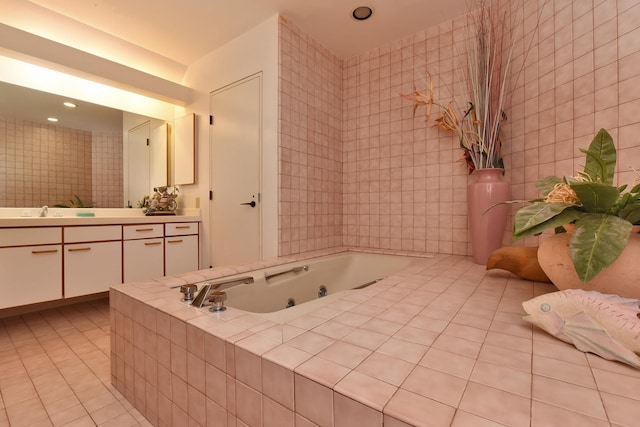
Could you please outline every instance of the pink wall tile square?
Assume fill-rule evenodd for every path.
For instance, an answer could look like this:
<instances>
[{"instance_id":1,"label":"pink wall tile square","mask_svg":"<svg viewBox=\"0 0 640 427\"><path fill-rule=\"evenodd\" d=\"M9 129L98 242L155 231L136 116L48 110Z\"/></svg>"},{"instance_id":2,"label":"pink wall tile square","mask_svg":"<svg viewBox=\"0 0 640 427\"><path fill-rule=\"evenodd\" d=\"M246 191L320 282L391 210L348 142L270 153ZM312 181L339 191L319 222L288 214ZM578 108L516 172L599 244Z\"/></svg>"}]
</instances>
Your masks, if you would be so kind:
<instances>
[{"instance_id":1,"label":"pink wall tile square","mask_svg":"<svg viewBox=\"0 0 640 427\"><path fill-rule=\"evenodd\" d=\"M295 422L294 412L290 409L289 409L266 397L263 397L263 427L295 427L296 423Z\"/></svg>"},{"instance_id":2,"label":"pink wall tile square","mask_svg":"<svg viewBox=\"0 0 640 427\"><path fill-rule=\"evenodd\" d=\"M237 417L249 426L257 426L262 425L263 418L262 401L262 395L257 391L245 385L244 383L237 381L236 384L236 405Z\"/></svg>"},{"instance_id":3,"label":"pink wall tile square","mask_svg":"<svg viewBox=\"0 0 640 427\"><path fill-rule=\"evenodd\" d=\"M534 375L533 380L532 395L533 399L538 400L596 418L605 419L606 417L603 405L596 390L583 387L547 378ZM543 397L542 390L550 386Z\"/></svg>"},{"instance_id":4,"label":"pink wall tile square","mask_svg":"<svg viewBox=\"0 0 640 427\"><path fill-rule=\"evenodd\" d=\"M498 390L478 384L470 382L464 394L461 402L459 408L467 412L500 424L509 425L527 425L530 421L530 410L529 399Z\"/></svg>"},{"instance_id":5,"label":"pink wall tile square","mask_svg":"<svg viewBox=\"0 0 640 427\"><path fill-rule=\"evenodd\" d=\"M264 395L269 398L290 410L294 410L294 392L293 388L294 382L294 375L292 371L274 363L263 359L262 364L262 387Z\"/></svg>"},{"instance_id":6,"label":"pink wall tile square","mask_svg":"<svg viewBox=\"0 0 640 427\"><path fill-rule=\"evenodd\" d=\"M260 357L250 352L236 347L235 352L236 378L248 386L258 391L262 390L261 358Z\"/></svg>"},{"instance_id":7,"label":"pink wall tile square","mask_svg":"<svg viewBox=\"0 0 640 427\"><path fill-rule=\"evenodd\" d=\"M422 396L400 388L392 398L385 408L385 427L389 421L390 425L402 427L413 425L419 425L423 420L428 419L435 425L450 425L456 411L451 407ZM394 418L393 420L388 420L387 415Z\"/></svg>"},{"instance_id":8,"label":"pink wall tile square","mask_svg":"<svg viewBox=\"0 0 640 427\"><path fill-rule=\"evenodd\" d=\"M377 411L371 408L344 396L338 393L334 393L334 407L335 427L347 427L356 425L377 426L382 427L383 423L383 415L381 411Z\"/></svg>"},{"instance_id":9,"label":"pink wall tile square","mask_svg":"<svg viewBox=\"0 0 640 427\"><path fill-rule=\"evenodd\" d=\"M205 393L206 397L214 402L219 406L225 410L227 406L227 377L224 372L207 363L205 366Z\"/></svg>"},{"instance_id":10,"label":"pink wall tile square","mask_svg":"<svg viewBox=\"0 0 640 427\"><path fill-rule=\"evenodd\" d=\"M415 365L412 363L389 356L379 352L374 352L357 367L356 371L399 387L409 375Z\"/></svg>"},{"instance_id":11,"label":"pink wall tile square","mask_svg":"<svg viewBox=\"0 0 640 427\"><path fill-rule=\"evenodd\" d=\"M327 426L333 426L333 393L331 389L323 386L304 377L296 374L295 377L295 412L318 425Z\"/></svg>"},{"instance_id":12,"label":"pink wall tile square","mask_svg":"<svg viewBox=\"0 0 640 427\"><path fill-rule=\"evenodd\" d=\"M188 383L201 393L205 393L206 389L206 375L205 364L204 360L197 357L189 352L187 355L187 379Z\"/></svg>"}]
</instances>

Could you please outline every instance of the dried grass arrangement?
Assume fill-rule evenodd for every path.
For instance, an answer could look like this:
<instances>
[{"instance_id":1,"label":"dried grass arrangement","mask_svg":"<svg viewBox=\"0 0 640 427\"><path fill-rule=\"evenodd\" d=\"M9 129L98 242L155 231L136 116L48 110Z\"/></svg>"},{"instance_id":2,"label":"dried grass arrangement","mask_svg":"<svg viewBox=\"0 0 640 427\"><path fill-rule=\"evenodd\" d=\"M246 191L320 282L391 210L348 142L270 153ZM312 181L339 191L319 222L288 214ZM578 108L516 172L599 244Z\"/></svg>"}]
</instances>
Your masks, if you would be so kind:
<instances>
[{"instance_id":1,"label":"dried grass arrangement","mask_svg":"<svg viewBox=\"0 0 640 427\"><path fill-rule=\"evenodd\" d=\"M414 103L414 116L418 107L426 107L425 122L430 121L435 106L437 117L434 121L434 126L456 133L470 174L476 169L493 168L505 168L501 153L502 145L501 136L502 124L507 118L506 111L512 85L517 82L525 62L521 62L521 68L513 75L511 69L518 32L507 18L507 11L499 8L496 1L478 0L475 4L477 8L468 13L465 27L464 60L464 79L467 83L469 95L468 103L461 108L453 99L445 104L435 99L433 78L427 69L426 75L427 87L424 92L414 89L413 93L400 95Z\"/></svg>"}]
</instances>

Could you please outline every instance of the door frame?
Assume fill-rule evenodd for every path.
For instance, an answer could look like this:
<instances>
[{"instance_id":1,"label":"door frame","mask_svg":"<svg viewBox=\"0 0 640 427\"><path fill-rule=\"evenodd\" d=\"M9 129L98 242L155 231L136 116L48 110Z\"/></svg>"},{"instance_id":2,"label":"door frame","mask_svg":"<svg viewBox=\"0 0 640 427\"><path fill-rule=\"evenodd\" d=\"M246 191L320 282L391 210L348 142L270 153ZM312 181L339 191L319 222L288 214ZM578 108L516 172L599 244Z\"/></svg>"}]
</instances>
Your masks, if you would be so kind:
<instances>
[{"instance_id":1,"label":"door frame","mask_svg":"<svg viewBox=\"0 0 640 427\"><path fill-rule=\"evenodd\" d=\"M125 167L123 169L124 196L122 201L126 204L125 207L131 207L136 208L138 203L143 199L132 200L132 195L130 194L131 178L130 170L133 166L132 161L141 159L132 159L130 153L133 144L131 142L132 134L146 128L146 133L147 147L149 148L151 133L151 120L146 120L127 130L126 147L123 146L123 158ZM149 191L150 183L150 171L149 150L147 150L146 160L147 172L147 180L148 184L145 192ZM144 192L143 197L146 195Z\"/></svg>"},{"instance_id":2,"label":"door frame","mask_svg":"<svg viewBox=\"0 0 640 427\"><path fill-rule=\"evenodd\" d=\"M260 71L213 90L209 94L209 115L213 117L212 104L211 99L215 95L238 86L254 79L258 79L259 86L258 103L259 112L258 151L258 202L256 207L258 208L258 226L259 230L258 235L258 250L259 260L262 260L264 252L263 231L264 227L263 220L263 205L262 201L263 191L263 148L264 126L263 96L264 81L263 72ZM213 209L212 207L213 199L211 195L213 191L213 172L214 164L213 159L214 155L213 142L213 125L210 121L209 128L209 172L208 183L209 195L208 199L209 207L209 218L208 223L209 232L208 265L216 267L213 263L213 252L212 248L214 236L213 225Z\"/></svg>"}]
</instances>

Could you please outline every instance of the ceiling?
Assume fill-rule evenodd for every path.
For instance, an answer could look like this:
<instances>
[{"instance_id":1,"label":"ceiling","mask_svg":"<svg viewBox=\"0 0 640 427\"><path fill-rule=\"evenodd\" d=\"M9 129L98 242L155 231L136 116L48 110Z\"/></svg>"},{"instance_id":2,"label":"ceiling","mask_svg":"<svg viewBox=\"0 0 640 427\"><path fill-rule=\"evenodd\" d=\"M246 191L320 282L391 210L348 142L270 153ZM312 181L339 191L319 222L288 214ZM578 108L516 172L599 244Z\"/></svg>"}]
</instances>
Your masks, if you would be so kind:
<instances>
[{"instance_id":1,"label":"ceiling","mask_svg":"<svg viewBox=\"0 0 640 427\"><path fill-rule=\"evenodd\" d=\"M3 18L6 23L88 52L101 46L82 46L89 38L77 35L71 27L73 23L94 29L154 53L186 68L190 64L277 13L293 23L340 58L344 59L409 35L460 15L467 11L468 0L246 0L16 0L8 0L12 5ZM368 21L356 21L350 15L355 6L369 5L375 12ZM19 8L24 8L24 13L20 14Z\"/></svg>"},{"instance_id":2,"label":"ceiling","mask_svg":"<svg viewBox=\"0 0 640 427\"><path fill-rule=\"evenodd\" d=\"M118 110L90 103L14 85L4 82L0 82L0 116L28 121L45 125L54 125L69 128L90 131L123 131L123 112ZM66 101L75 103L77 108L68 108L62 104ZM58 119L57 123L48 122L48 117L54 117Z\"/></svg>"},{"instance_id":3,"label":"ceiling","mask_svg":"<svg viewBox=\"0 0 640 427\"><path fill-rule=\"evenodd\" d=\"M0 22L7 25L68 46L78 49L177 83L181 82L188 67L201 58L277 14L294 24L340 58L345 59L413 34L465 13L471 0L250 0L0 0L3 4ZM79 102L81 108L70 111L61 106L62 98L51 95L36 101L34 91L2 85L0 89L0 113L7 115L20 109L20 117L40 123L46 115L57 115L62 119L57 125L79 128L117 127L122 113ZM351 17L352 9L365 5L371 7L375 13L368 21L357 21ZM2 103L2 99L16 101ZM98 124L90 118L98 117Z\"/></svg>"}]
</instances>

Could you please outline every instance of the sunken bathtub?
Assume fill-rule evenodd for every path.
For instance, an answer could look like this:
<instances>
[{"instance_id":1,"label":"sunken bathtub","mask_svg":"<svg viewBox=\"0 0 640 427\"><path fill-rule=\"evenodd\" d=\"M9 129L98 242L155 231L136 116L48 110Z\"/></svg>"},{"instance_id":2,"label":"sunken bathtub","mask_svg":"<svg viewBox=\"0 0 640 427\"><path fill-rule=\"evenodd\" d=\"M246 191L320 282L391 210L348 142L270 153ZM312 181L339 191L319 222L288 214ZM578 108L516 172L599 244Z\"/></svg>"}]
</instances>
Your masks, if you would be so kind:
<instances>
[{"instance_id":1,"label":"sunken bathtub","mask_svg":"<svg viewBox=\"0 0 640 427\"><path fill-rule=\"evenodd\" d=\"M208 285L211 292L224 292L226 306L260 315L268 319L281 323L302 315L343 297L356 290L364 288L390 275L403 269L416 259L415 257L359 252L346 252L338 254L299 261L225 277L220 279L201 282L196 284L199 290Z\"/></svg>"},{"instance_id":2,"label":"sunken bathtub","mask_svg":"<svg viewBox=\"0 0 640 427\"><path fill-rule=\"evenodd\" d=\"M358 329L354 322L369 316L349 312L352 308L391 289L380 303L395 302L401 295L392 289L434 260L427 256L407 256L345 251L337 248L301 257L274 260L254 265L205 270L152 280L112 286L110 292L111 330L111 383L153 426L206 426L293 427L308 420L306 425L330 425L334 417L340 418L338 408L382 420L382 406L360 402L349 392L335 392L332 385L318 380L312 373L316 362L325 363L314 355L334 342L332 335L352 333L355 339L369 340L374 333ZM194 299L206 284L226 293L225 310L212 312L210 302L200 307L183 300L179 287L198 284ZM381 307L377 300L369 307L379 313ZM318 396L311 399L303 400L303 396ZM329 322L335 318L344 323ZM374 320L372 327L381 326ZM327 372L336 372L334 366Z\"/></svg>"}]
</instances>

